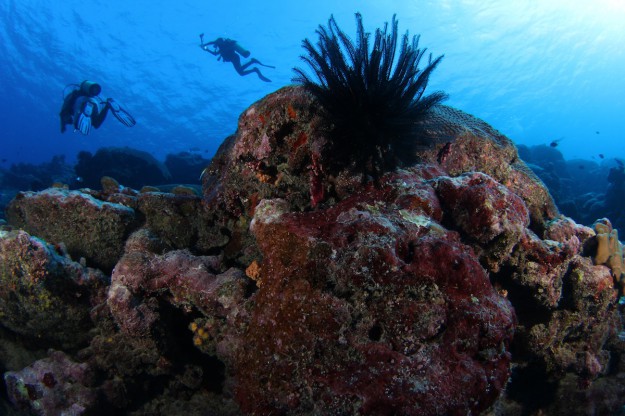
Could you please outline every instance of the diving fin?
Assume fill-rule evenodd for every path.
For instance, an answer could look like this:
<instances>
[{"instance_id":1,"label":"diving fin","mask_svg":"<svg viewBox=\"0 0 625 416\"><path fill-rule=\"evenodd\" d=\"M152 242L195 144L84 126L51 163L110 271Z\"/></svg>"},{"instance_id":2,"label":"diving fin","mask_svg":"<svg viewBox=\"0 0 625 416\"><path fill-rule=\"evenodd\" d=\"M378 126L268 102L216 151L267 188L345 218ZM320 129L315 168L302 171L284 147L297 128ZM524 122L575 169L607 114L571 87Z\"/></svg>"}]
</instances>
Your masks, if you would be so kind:
<instances>
[{"instance_id":1,"label":"diving fin","mask_svg":"<svg viewBox=\"0 0 625 416\"><path fill-rule=\"evenodd\" d=\"M95 106L96 105L90 102L86 102L83 109L78 116L76 121L75 128L80 131L84 135L88 135L90 131L92 124L91 116L93 112Z\"/></svg>"},{"instance_id":2,"label":"diving fin","mask_svg":"<svg viewBox=\"0 0 625 416\"><path fill-rule=\"evenodd\" d=\"M136 123L136 121L126 110L121 107L121 105L111 98L107 98L107 103L111 112L118 121L128 127L133 127Z\"/></svg>"}]
</instances>

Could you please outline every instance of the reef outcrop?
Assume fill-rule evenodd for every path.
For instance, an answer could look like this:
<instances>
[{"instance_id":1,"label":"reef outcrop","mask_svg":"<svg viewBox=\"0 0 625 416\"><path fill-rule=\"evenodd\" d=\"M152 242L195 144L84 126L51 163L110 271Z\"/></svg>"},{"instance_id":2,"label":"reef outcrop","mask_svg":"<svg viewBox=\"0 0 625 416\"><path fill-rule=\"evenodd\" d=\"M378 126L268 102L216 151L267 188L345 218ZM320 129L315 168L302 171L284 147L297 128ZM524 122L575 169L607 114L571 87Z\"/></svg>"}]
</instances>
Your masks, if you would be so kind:
<instances>
[{"instance_id":1,"label":"reef outcrop","mask_svg":"<svg viewBox=\"0 0 625 416\"><path fill-rule=\"evenodd\" d=\"M74 168L75 172L81 179L82 186L94 188L98 187L101 177L110 176L115 178L130 187L138 188L145 185L155 185L169 183L171 175L166 166L147 152L127 147L100 148L93 156L90 152L83 151L78 154L78 160Z\"/></svg>"},{"instance_id":2,"label":"reef outcrop","mask_svg":"<svg viewBox=\"0 0 625 416\"><path fill-rule=\"evenodd\" d=\"M97 389L92 388L94 376L87 364L73 362L64 352L51 350L48 357L36 361L31 365L17 372L5 372L4 377L8 394L15 407L30 414L47 415L79 415L93 413L97 407Z\"/></svg>"},{"instance_id":3,"label":"reef outcrop","mask_svg":"<svg viewBox=\"0 0 625 416\"><path fill-rule=\"evenodd\" d=\"M66 190L61 188L52 188L39 192L23 192L18 194L7 209L7 219L13 225L52 243L63 243L65 249L74 259L87 258L90 264L105 271L110 272L121 255L124 243L133 227L136 218L134 210L120 203L103 201L83 192Z\"/></svg>"},{"instance_id":4,"label":"reef outcrop","mask_svg":"<svg viewBox=\"0 0 625 416\"><path fill-rule=\"evenodd\" d=\"M415 162L369 180L365 171L334 163L328 136L329 126L304 88L286 87L257 102L241 115L236 134L226 139L203 176L203 197L108 186L101 191L47 191L19 194L8 207L9 224L0 236L1 273L0 322L13 345L38 351L27 367L6 351L0 355L11 401L37 414L54 414L61 405L45 398L70 387L67 372L75 368L76 414L114 413L211 415L328 414L464 415L583 414L608 414L625 405L625 353L615 271L599 261L609 249L611 229L592 230L560 215L546 188L519 158L512 142L482 121L453 108L438 105L420 128L430 136L432 145L418 150ZM52 316L39 309L44 298L55 305ZM46 358L40 351L54 347Z\"/></svg>"},{"instance_id":5,"label":"reef outcrop","mask_svg":"<svg viewBox=\"0 0 625 416\"><path fill-rule=\"evenodd\" d=\"M259 205L251 227L263 257L259 288L248 326L243 335L247 346L235 356L236 397L245 412L280 410L286 414L309 408L323 414L363 413L428 414L478 412L495 399L507 381L509 362L508 346L512 338L515 320L511 305L491 285L474 252L460 240L458 233L444 229L437 221L443 216L439 207L428 213L436 203L435 191L418 172L407 171L385 177L378 187L371 186L323 211L275 214L281 200L265 200Z\"/></svg>"},{"instance_id":6,"label":"reef outcrop","mask_svg":"<svg viewBox=\"0 0 625 416\"><path fill-rule=\"evenodd\" d=\"M91 311L106 298L106 293L110 279L99 270L85 267L70 260L68 256L40 239L20 230L10 232L2 231L0 241L0 322L3 327L27 339L45 344L49 348L60 348L69 349L84 345L90 338L90 331L94 325L91 319Z\"/></svg>"}]
</instances>

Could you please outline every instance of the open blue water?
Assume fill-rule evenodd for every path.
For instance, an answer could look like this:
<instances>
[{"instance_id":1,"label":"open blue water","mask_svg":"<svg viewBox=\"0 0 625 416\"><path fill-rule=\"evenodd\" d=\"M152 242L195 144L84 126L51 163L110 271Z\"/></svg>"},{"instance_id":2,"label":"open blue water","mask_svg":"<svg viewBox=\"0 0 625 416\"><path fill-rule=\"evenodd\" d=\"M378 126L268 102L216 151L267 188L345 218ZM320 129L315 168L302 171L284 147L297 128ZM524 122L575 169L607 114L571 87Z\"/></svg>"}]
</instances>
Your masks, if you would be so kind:
<instances>
[{"instance_id":1,"label":"open blue water","mask_svg":"<svg viewBox=\"0 0 625 416\"><path fill-rule=\"evenodd\" d=\"M355 33L354 12L361 11L367 30L374 30L397 14L400 32L421 33L421 44L435 55L445 54L444 60L431 77L430 90L441 89L450 94L447 103L484 119L516 142L533 145L562 138L558 147L567 158L625 157L623 120L625 116L625 28L625 3L618 0L549 0L458 0L316 1L255 0L221 1L179 0L174 1L144 0L3 0L0 4L0 152L1 168L20 161L37 163L47 161L55 154L65 154L71 163L79 150L93 151L104 146L129 146L150 152L162 159L167 154L196 148L209 158L225 137L235 131L238 116L248 105L292 81L294 66L300 66L301 42L306 36L316 40L315 29L333 14L346 33ZM103 86L102 97L113 97L124 104L138 121L134 128L126 128L109 115L103 126L86 137L70 131L60 134L58 117L64 85L85 79L95 80ZM239 77L230 65L219 61L199 48L199 32L208 38L227 37L236 39L258 59L277 68L262 70L274 82L264 83L254 75Z\"/></svg>"}]
</instances>

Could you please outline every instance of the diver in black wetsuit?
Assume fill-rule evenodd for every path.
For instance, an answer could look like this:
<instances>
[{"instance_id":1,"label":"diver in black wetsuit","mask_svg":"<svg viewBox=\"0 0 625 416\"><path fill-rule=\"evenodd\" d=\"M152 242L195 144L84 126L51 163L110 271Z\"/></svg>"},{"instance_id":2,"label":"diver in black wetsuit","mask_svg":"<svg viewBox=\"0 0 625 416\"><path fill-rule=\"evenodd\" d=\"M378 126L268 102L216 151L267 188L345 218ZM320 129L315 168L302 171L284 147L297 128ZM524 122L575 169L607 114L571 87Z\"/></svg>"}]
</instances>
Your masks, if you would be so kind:
<instances>
[{"instance_id":1,"label":"diver in black wetsuit","mask_svg":"<svg viewBox=\"0 0 625 416\"><path fill-rule=\"evenodd\" d=\"M204 34L200 34L200 46L203 50L208 52L217 57L225 62L231 62L239 75L244 76L249 74L255 72L262 81L271 82L271 80L262 75L259 69L255 67L251 69L246 69L251 65L256 64L270 68L274 68L276 67L263 64L255 58L253 58L245 64L241 64L240 54L244 58L250 57L250 52L241 47L235 40L224 38L218 38L213 41L205 43L203 38Z\"/></svg>"},{"instance_id":2,"label":"diver in black wetsuit","mask_svg":"<svg viewBox=\"0 0 625 416\"><path fill-rule=\"evenodd\" d=\"M85 135L89 134L91 127L98 128L103 122L109 110L111 111L118 121L129 127L135 126L136 122L134 118L112 98L108 98L104 100L98 95L101 91L100 85L94 82L85 80L80 85L74 84L67 85L75 87L69 94L65 95L62 107L60 112L61 128L63 134L66 130L66 125L72 124L75 131L79 131Z\"/></svg>"}]
</instances>

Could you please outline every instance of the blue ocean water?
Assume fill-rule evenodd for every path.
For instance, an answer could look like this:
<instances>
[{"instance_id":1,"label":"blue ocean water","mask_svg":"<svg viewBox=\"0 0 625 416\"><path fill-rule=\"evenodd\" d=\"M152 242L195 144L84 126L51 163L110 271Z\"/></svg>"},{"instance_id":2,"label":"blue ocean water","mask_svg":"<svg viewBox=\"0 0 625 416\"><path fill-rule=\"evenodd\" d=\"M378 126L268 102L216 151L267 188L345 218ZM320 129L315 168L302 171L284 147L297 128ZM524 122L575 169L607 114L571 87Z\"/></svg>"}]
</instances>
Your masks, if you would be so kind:
<instances>
[{"instance_id":1,"label":"blue ocean water","mask_svg":"<svg viewBox=\"0 0 625 416\"><path fill-rule=\"evenodd\" d=\"M486 0L292 1L279 0L222 2L191 0L164 1L72 0L57 2L38 0L5 0L0 3L0 125L0 168L18 162L48 162L53 154L64 154L70 164L80 150L94 151L103 146L129 146L150 152L162 160L166 154L195 149L210 158L225 137L236 130L238 115L253 102L291 82L294 66L301 66L302 39L316 39L315 29L333 14L346 33L355 33L354 12L362 12L366 29L372 31L397 14L400 32L421 33L421 44L436 56L442 54L446 57L430 79L430 90L444 90L451 96L446 103L484 119L519 144L541 144L560 139L558 149L568 158L624 157L622 120L625 115L625 53L622 47L625 43L625 3L617 0L574 1ZM128 129L109 116L102 127L87 136L72 132L60 133L58 116L64 85L90 79L102 84L102 96L116 98L137 118L137 126ZM219 37L235 38L258 59L277 68L262 68L271 83L262 82L254 75L239 77L230 64L221 62L198 47L200 32L209 40Z\"/></svg>"}]
</instances>

